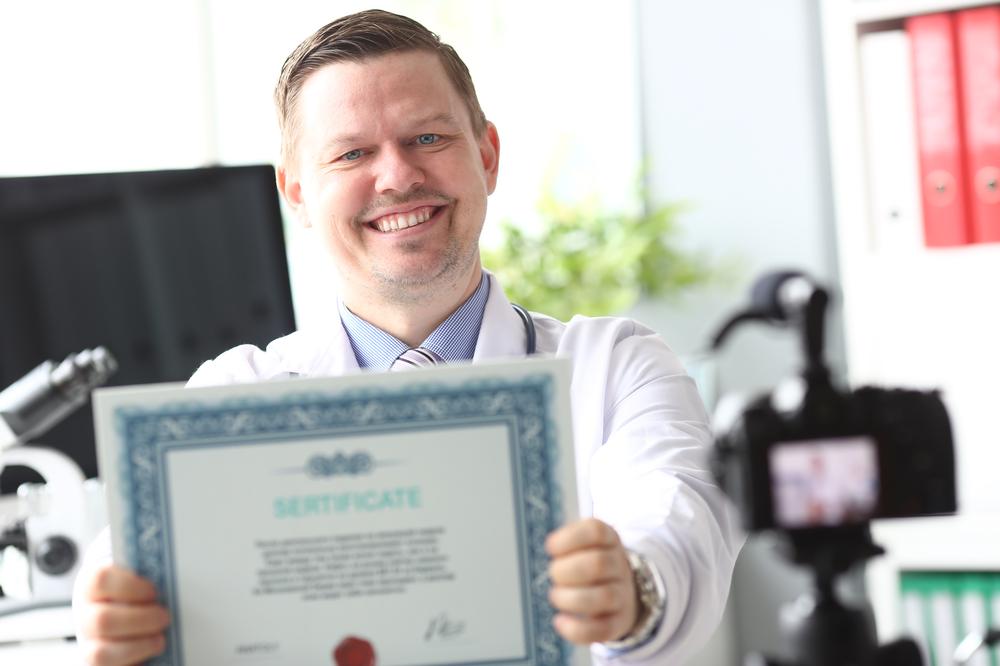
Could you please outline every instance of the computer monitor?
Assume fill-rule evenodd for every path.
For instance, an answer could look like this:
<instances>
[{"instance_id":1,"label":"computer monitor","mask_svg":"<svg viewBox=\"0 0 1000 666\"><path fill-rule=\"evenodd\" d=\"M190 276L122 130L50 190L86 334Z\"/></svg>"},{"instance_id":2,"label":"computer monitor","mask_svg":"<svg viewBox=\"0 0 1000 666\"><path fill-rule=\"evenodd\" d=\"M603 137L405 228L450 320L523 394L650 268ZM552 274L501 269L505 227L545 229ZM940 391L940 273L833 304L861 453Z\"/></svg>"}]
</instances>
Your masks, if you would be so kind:
<instances>
[{"instance_id":1,"label":"computer monitor","mask_svg":"<svg viewBox=\"0 0 1000 666\"><path fill-rule=\"evenodd\" d=\"M86 348L105 345L117 359L120 367L109 386L186 380L201 363L242 342L262 345L295 329L282 222L271 165L128 173L0 178L0 391L46 359L57 361ZM97 474L91 411L88 404L43 437L39 443L62 450L75 459L89 477ZM10 492L15 482L2 479L3 492Z\"/></svg>"}]
</instances>

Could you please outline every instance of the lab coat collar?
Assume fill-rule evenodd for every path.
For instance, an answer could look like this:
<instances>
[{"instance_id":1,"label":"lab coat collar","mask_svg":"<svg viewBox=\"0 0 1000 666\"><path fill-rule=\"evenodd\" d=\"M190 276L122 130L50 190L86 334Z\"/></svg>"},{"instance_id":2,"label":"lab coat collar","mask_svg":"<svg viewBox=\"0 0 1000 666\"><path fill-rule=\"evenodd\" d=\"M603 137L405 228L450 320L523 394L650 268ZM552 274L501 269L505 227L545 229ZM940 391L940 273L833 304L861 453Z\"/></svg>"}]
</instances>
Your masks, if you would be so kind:
<instances>
[{"instance_id":1,"label":"lab coat collar","mask_svg":"<svg viewBox=\"0 0 1000 666\"><path fill-rule=\"evenodd\" d=\"M337 376L354 374L360 371L350 340L338 316L336 320L315 329L299 331L272 344L284 343L279 351L285 359L291 370L306 376ZM310 341L306 344L302 344L299 336L304 336Z\"/></svg>"},{"instance_id":2,"label":"lab coat collar","mask_svg":"<svg viewBox=\"0 0 1000 666\"><path fill-rule=\"evenodd\" d=\"M485 271L490 280L490 290L473 359L474 362L485 359L511 357L525 357L527 336L524 325L520 317L513 309L496 277L490 271Z\"/></svg>"},{"instance_id":3,"label":"lab coat collar","mask_svg":"<svg viewBox=\"0 0 1000 666\"><path fill-rule=\"evenodd\" d=\"M488 271L484 271L490 280L490 289L472 362L484 359L525 356L527 336L522 320L512 307L496 277ZM326 332L327 338L321 346L322 350L314 359L306 373L314 376L354 374L361 372L349 338L339 318Z\"/></svg>"}]
</instances>

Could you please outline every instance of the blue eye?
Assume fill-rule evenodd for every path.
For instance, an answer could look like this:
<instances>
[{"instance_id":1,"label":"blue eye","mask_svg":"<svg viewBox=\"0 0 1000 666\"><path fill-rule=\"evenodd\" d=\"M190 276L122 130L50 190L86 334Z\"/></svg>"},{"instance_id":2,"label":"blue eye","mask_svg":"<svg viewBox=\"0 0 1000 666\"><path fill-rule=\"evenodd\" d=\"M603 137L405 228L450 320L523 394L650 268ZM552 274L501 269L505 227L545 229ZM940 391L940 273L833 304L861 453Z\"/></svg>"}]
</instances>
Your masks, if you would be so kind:
<instances>
[{"instance_id":1,"label":"blue eye","mask_svg":"<svg viewBox=\"0 0 1000 666\"><path fill-rule=\"evenodd\" d=\"M439 136L435 134L422 134L417 137L417 143L424 145L431 145L435 143L439 140Z\"/></svg>"},{"instance_id":2,"label":"blue eye","mask_svg":"<svg viewBox=\"0 0 1000 666\"><path fill-rule=\"evenodd\" d=\"M344 154L341 158L347 161L354 161L360 158L363 154L361 150L357 149L348 152Z\"/></svg>"}]
</instances>

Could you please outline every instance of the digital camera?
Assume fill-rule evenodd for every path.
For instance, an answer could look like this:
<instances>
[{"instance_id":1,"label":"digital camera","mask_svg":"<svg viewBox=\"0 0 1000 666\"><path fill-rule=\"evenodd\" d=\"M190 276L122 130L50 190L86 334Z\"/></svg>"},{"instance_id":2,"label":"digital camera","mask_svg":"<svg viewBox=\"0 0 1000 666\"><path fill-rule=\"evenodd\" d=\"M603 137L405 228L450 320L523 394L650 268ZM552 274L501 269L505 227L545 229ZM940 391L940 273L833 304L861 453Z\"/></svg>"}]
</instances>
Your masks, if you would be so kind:
<instances>
[{"instance_id":1,"label":"digital camera","mask_svg":"<svg viewBox=\"0 0 1000 666\"><path fill-rule=\"evenodd\" d=\"M786 531L827 530L862 525L875 518L896 518L951 513L956 510L955 461L952 433L947 411L937 391L866 387L851 391L835 388L823 356L823 330L828 293L799 271L783 271L766 275L753 286L751 307L730 319L712 341L716 350L733 329L746 321L759 321L800 330L806 364L799 376L786 380L773 391L734 406L720 403L717 418L713 470L722 487L739 508L744 528L749 531L777 529Z\"/></svg>"}]
</instances>

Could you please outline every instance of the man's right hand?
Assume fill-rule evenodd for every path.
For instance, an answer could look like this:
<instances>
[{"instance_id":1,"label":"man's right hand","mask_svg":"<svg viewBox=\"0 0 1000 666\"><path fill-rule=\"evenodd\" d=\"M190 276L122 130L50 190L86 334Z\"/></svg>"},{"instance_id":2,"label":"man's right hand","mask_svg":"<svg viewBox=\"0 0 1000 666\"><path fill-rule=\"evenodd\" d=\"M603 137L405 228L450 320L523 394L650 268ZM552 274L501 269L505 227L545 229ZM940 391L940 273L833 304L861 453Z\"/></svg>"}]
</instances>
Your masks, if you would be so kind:
<instances>
[{"instance_id":1,"label":"man's right hand","mask_svg":"<svg viewBox=\"0 0 1000 666\"><path fill-rule=\"evenodd\" d=\"M81 571L77 584L74 606L81 648L87 664L95 666L121 666L138 664L162 652L165 647L164 629L169 625L170 618L166 609L156 603L157 591L151 582L120 566L108 564L94 569Z\"/></svg>"}]
</instances>

